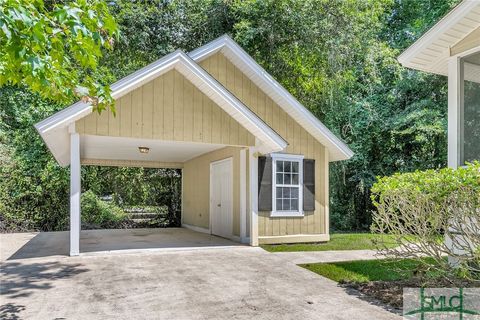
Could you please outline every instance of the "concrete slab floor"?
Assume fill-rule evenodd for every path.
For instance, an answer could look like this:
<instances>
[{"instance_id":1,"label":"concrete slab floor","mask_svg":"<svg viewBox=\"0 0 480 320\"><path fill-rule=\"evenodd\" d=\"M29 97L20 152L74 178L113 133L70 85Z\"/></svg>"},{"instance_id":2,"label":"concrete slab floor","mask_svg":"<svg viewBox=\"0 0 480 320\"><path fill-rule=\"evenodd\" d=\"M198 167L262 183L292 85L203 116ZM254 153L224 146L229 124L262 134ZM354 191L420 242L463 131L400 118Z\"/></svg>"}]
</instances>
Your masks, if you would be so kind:
<instances>
[{"instance_id":1,"label":"concrete slab floor","mask_svg":"<svg viewBox=\"0 0 480 320\"><path fill-rule=\"evenodd\" d=\"M122 229L100 230L81 230L80 249L81 254L98 254L113 253L117 251L128 252L151 250L173 250L211 247L240 246L244 245L226 239L182 228L160 228L156 229ZM0 234L0 256L3 260L22 259L53 256L67 256L69 252L69 231L61 232L24 233L6 234Z\"/></svg>"},{"instance_id":2,"label":"concrete slab floor","mask_svg":"<svg viewBox=\"0 0 480 320\"><path fill-rule=\"evenodd\" d=\"M333 282L300 267L289 261L258 248L239 246L222 247L205 250L155 251L139 253L71 257L63 256L49 256L8 260L1 263L0 319L282 319L400 319L400 317L387 311L381 307L359 298Z\"/></svg>"}]
</instances>

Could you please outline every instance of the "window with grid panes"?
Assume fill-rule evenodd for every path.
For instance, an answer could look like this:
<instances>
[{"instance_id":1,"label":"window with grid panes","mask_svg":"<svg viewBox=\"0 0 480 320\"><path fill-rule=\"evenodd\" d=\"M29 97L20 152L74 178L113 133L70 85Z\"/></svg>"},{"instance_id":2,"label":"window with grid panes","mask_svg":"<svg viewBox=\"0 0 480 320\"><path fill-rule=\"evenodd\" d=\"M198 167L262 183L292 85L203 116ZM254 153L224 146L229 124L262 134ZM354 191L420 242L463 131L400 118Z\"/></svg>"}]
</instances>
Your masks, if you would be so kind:
<instances>
[{"instance_id":1,"label":"window with grid panes","mask_svg":"<svg viewBox=\"0 0 480 320\"><path fill-rule=\"evenodd\" d=\"M301 203L302 169L302 165L303 157L290 155L287 157L273 157L274 180L273 183L273 214L282 215L286 215L290 213L296 214L301 214Z\"/></svg>"}]
</instances>

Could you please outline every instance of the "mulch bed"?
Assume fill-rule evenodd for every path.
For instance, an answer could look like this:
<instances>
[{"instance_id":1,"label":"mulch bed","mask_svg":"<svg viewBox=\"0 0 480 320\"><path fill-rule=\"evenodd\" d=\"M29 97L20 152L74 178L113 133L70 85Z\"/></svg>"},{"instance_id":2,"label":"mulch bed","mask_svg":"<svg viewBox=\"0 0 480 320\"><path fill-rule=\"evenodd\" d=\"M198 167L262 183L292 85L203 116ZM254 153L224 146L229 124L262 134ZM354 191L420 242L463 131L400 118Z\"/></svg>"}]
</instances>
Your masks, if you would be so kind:
<instances>
[{"instance_id":1,"label":"mulch bed","mask_svg":"<svg viewBox=\"0 0 480 320\"><path fill-rule=\"evenodd\" d=\"M403 288L408 288L429 287L433 288L450 287L480 287L480 282L460 281L450 282L444 279L438 279L427 281L417 278L413 279L393 281L371 281L366 283L346 282L341 283L342 286L355 289L367 296L375 299L393 308L401 310L403 303Z\"/></svg>"}]
</instances>

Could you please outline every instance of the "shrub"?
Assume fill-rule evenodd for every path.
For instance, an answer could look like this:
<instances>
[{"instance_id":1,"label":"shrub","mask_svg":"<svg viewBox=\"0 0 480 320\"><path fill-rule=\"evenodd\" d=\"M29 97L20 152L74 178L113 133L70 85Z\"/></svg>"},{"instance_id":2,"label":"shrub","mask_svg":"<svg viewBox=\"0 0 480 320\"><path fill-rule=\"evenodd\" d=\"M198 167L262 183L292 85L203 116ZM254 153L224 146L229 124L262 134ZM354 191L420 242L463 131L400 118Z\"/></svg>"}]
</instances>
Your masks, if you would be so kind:
<instances>
[{"instance_id":1,"label":"shrub","mask_svg":"<svg viewBox=\"0 0 480 320\"><path fill-rule=\"evenodd\" d=\"M435 268L448 278L453 275L465 278L480 280L480 255L478 249L480 245L480 163L476 162L457 169L446 168L439 170L430 170L399 174L388 177L379 178L372 188L372 200L376 210L373 215L372 233L387 234L394 237L381 237L377 244L381 252L385 255L396 258L413 258L421 256L428 256L434 258L422 260L427 269ZM391 240L397 245L392 247ZM455 266L455 272L451 271Z\"/></svg>"},{"instance_id":2,"label":"shrub","mask_svg":"<svg viewBox=\"0 0 480 320\"><path fill-rule=\"evenodd\" d=\"M112 202L107 202L102 200L90 190L89 190L81 195L81 212L82 224L88 228L110 228L118 226L127 216L122 209Z\"/></svg>"},{"instance_id":3,"label":"shrub","mask_svg":"<svg viewBox=\"0 0 480 320\"><path fill-rule=\"evenodd\" d=\"M46 157L44 151L27 156L15 154L15 150L2 143L0 138L0 231L4 232L45 231L65 230L68 226L68 207L69 201L68 170L57 165L51 156Z\"/></svg>"}]
</instances>

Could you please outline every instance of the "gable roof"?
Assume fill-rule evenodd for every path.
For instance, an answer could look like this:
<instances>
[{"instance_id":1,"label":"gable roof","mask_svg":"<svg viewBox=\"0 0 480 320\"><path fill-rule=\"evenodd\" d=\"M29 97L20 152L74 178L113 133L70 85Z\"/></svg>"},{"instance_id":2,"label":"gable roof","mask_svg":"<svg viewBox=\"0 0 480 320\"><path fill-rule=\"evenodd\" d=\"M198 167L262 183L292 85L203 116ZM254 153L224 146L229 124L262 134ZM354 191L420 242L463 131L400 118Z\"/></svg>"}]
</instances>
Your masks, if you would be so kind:
<instances>
[{"instance_id":1,"label":"gable roof","mask_svg":"<svg viewBox=\"0 0 480 320\"><path fill-rule=\"evenodd\" d=\"M318 141L328 149L330 161L346 160L352 157L353 153L345 143L335 135L317 118L268 73L248 54L234 41L229 36L224 35L201 47L193 51L188 54L192 59L199 62L217 52L221 52L238 68L260 88L291 117L296 121Z\"/></svg>"},{"instance_id":2,"label":"gable roof","mask_svg":"<svg viewBox=\"0 0 480 320\"><path fill-rule=\"evenodd\" d=\"M453 9L399 56L398 60L403 66L414 69L437 74L444 75L448 75L448 58L455 53L453 49L455 45L475 32L480 28L480 1L476 0L464 0Z\"/></svg>"},{"instance_id":3,"label":"gable roof","mask_svg":"<svg viewBox=\"0 0 480 320\"><path fill-rule=\"evenodd\" d=\"M175 68L232 117L260 140L265 152L281 151L287 146L287 142L239 100L182 51L177 50L122 79L111 85L112 97L117 99L170 70ZM35 127L60 165L65 166L70 163L70 145L68 129L69 125L91 113L93 109L91 105L80 101L36 124Z\"/></svg>"}]
</instances>

